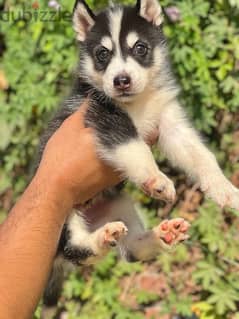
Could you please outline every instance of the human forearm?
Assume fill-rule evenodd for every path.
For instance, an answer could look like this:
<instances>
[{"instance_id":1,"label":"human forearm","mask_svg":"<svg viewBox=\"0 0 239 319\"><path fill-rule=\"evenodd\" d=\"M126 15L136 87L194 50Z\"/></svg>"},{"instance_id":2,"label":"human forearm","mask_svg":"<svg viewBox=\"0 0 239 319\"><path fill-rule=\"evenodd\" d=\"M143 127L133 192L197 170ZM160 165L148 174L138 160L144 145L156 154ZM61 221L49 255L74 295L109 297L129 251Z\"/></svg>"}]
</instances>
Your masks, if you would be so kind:
<instances>
[{"instance_id":1,"label":"human forearm","mask_svg":"<svg viewBox=\"0 0 239 319\"><path fill-rule=\"evenodd\" d=\"M53 192L49 192L43 183L36 177L29 186L17 204L12 210L7 221L0 227L0 247L1 255L0 272L1 276L0 285L0 318L31 318L31 317L38 302L47 279L56 250L57 244L64 221L71 204L68 200L61 203L57 198Z\"/></svg>"},{"instance_id":2,"label":"human forearm","mask_svg":"<svg viewBox=\"0 0 239 319\"><path fill-rule=\"evenodd\" d=\"M1 256L0 269L0 319L31 318L35 308L43 291L56 251L58 242L64 221L72 209L73 205L83 203L108 186L120 181L115 173L100 160L96 155L93 136L90 129L85 129L83 125L83 117L81 112L77 112L65 122L49 141L44 152L40 165L35 176L17 204L11 211L7 220L0 228L0 252Z\"/></svg>"}]
</instances>

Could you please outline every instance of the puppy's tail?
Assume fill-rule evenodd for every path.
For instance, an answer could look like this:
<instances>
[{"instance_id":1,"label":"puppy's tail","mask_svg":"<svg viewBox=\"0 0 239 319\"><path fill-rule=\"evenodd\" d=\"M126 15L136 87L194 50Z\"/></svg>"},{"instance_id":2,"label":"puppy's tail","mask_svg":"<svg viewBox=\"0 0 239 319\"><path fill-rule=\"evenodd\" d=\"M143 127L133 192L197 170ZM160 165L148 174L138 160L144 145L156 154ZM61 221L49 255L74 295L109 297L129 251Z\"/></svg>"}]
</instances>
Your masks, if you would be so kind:
<instances>
[{"instance_id":1,"label":"puppy's tail","mask_svg":"<svg viewBox=\"0 0 239 319\"><path fill-rule=\"evenodd\" d=\"M64 273L63 266L57 262L55 262L46 287L43 297L43 308L41 316L41 319L50 319L55 318L57 310L57 304L59 299L61 295L64 278Z\"/></svg>"}]
</instances>

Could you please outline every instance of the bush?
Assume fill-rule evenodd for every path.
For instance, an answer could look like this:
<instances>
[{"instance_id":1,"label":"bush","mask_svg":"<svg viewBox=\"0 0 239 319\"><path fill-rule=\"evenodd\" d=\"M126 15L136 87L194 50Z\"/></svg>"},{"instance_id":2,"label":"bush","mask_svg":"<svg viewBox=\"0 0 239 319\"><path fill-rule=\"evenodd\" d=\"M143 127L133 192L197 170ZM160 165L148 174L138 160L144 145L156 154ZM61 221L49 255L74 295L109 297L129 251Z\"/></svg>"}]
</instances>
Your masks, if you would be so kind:
<instances>
[{"instance_id":1,"label":"bush","mask_svg":"<svg viewBox=\"0 0 239 319\"><path fill-rule=\"evenodd\" d=\"M148 199L142 193L131 186L126 187L149 217L149 224L153 225L157 220L157 216L165 217L174 215L186 217L192 221L192 238L187 247L183 246L178 247L173 254L162 254L155 263L140 265L130 265L117 261L114 255L110 255L89 274L86 270L77 271L71 275L66 283L62 303L72 318L87 318L91 316L97 319L110 318L124 319L150 317L151 313L158 319L159 313L190 316L192 312L199 317L207 319L239 318L238 295L239 291L238 264L238 223L236 212L229 210L222 211L211 202L203 200L201 193L187 183L182 175L171 170L179 191L178 203L173 207L163 207L154 201ZM0 29L0 189L2 206L0 214L2 220L12 204L25 187L38 142L40 133L47 122L48 115L57 108L61 99L67 94L73 69L77 59L74 36L70 19L51 22L30 21L16 18L24 8L32 13L41 9L52 11L44 1L29 3L24 0L12 0L10 6L8 1L0 1L0 11L2 19ZM177 1L161 0L166 14L165 32L168 37L174 72L182 86L182 101L196 126L205 137L228 175L234 172L232 178L236 183L239 178L238 168L239 146L238 142L239 130L239 43L238 26L239 0L187 0ZM143 275L150 273L154 273L161 288L156 291L151 287L141 285ZM62 9L71 11L74 3L62 0L60 4ZM9 9L14 13L14 18L7 22L3 12ZM88 1L93 8L105 5L106 1L93 1ZM163 158L161 164L168 169Z\"/></svg>"}]
</instances>

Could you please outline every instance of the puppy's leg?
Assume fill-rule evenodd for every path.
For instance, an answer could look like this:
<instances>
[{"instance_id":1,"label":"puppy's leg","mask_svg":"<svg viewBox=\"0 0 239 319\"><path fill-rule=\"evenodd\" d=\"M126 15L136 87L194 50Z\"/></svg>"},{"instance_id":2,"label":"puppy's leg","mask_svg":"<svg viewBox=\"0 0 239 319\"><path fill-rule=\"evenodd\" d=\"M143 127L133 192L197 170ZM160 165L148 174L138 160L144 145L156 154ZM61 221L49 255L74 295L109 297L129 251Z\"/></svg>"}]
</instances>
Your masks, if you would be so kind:
<instances>
[{"instance_id":1,"label":"puppy's leg","mask_svg":"<svg viewBox=\"0 0 239 319\"><path fill-rule=\"evenodd\" d=\"M68 261L76 265L90 265L95 263L105 255L109 251L111 247L116 246L118 240L127 234L127 227L121 222L114 222L108 223L99 228L93 232L89 232L85 223L85 222L81 216L77 214L72 214L67 223L60 242L60 248L59 253Z\"/></svg>"},{"instance_id":2,"label":"puppy's leg","mask_svg":"<svg viewBox=\"0 0 239 319\"><path fill-rule=\"evenodd\" d=\"M187 234L189 227L189 223L181 218L177 218L170 220L165 220L151 230L145 232L131 237L128 245L129 249L129 255L128 261L146 261L151 260L155 258L164 250L168 250L177 244L189 238Z\"/></svg>"},{"instance_id":3,"label":"puppy's leg","mask_svg":"<svg viewBox=\"0 0 239 319\"><path fill-rule=\"evenodd\" d=\"M173 184L158 168L150 149L146 144L139 136L136 128L127 113L118 107L112 104L107 106L97 105L93 105L87 110L86 119L86 124L94 128L96 135L98 150L99 155L112 166L121 173L123 177L129 179L151 196L162 200L173 201L175 197L175 189Z\"/></svg>"},{"instance_id":4,"label":"puppy's leg","mask_svg":"<svg viewBox=\"0 0 239 319\"><path fill-rule=\"evenodd\" d=\"M156 227L151 230L145 230L144 226L131 200L127 198L121 198L111 204L111 211L110 219L121 219L129 230L127 235L119 240L118 245L119 251L122 257L129 261L136 261L140 260L144 261L153 259L165 249L170 248L176 244L188 238L187 232L189 225L186 221L180 218L169 220L165 220Z\"/></svg>"},{"instance_id":5,"label":"puppy's leg","mask_svg":"<svg viewBox=\"0 0 239 319\"><path fill-rule=\"evenodd\" d=\"M221 206L229 206L236 209L239 209L239 190L234 187L226 178L222 172L214 156L204 145L195 131L190 125L177 101L175 101L168 105L167 105L160 115L159 128L159 146L161 151L163 151L172 163L185 171L192 177L199 181L202 190L211 198Z\"/></svg>"},{"instance_id":6,"label":"puppy's leg","mask_svg":"<svg viewBox=\"0 0 239 319\"><path fill-rule=\"evenodd\" d=\"M43 308L41 318L44 319L50 319L55 317L57 309L58 300L61 294L62 286L64 277L63 266L64 259L69 262L75 265L89 265L94 264L107 254L112 247L116 246L118 241L127 234L127 227L121 222L113 222L105 224L94 232L90 233L85 225L85 222L81 216L73 213L71 217L68 220L62 233L58 249L58 256L55 261L48 283L43 296Z\"/></svg>"},{"instance_id":7,"label":"puppy's leg","mask_svg":"<svg viewBox=\"0 0 239 319\"><path fill-rule=\"evenodd\" d=\"M174 201L176 194L174 186L172 181L165 175L160 171L154 159L150 149L145 143L144 141L139 138L133 139L119 146L105 155L108 161L118 168L123 173L125 178L127 178L138 186L148 195L157 199L169 201Z\"/></svg>"}]
</instances>

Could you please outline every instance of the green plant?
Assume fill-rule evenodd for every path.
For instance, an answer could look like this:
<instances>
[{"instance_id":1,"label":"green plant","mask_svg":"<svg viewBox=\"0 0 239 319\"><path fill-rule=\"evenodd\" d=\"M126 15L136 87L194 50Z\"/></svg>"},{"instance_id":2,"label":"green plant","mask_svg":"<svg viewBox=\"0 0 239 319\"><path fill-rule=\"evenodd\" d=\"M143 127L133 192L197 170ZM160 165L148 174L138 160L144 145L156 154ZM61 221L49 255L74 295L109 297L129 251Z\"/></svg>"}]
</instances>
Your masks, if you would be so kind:
<instances>
[{"instance_id":1,"label":"green plant","mask_svg":"<svg viewBox=\"0 0 239 319\"><path fill-rule=\"evenodd\" d=\"M192 311L191 305L196 303L199 310L201 319L237 319L239 314L238 303L239 284L238 271L238 252L239 246L237 213L217 208L214 203L200 200L188 207L185 197L188 186L180 174L170 171L182 192L172 214L177 215L187 214L192 219L192 236L188 246L179 246L174 252L161 254L155 263L130 265L123 262L118 262L114 255L110 255L88 274L81 270L72 273L66 282L63 297L59 305L68 311L70 318L86 318L93 317L97 319L109 318L126 319L145 317L143 308L156 303L161 305L163 312L175 314L189 315ZM17 19L7 22L0 22L0 68L9 88L0 88L0 197L2 205L0 212L0 221L5 218L6 212L25 187L34 158L40 134L46 124L50 113L54 111L69 90L72 71L77 60L77 52L70 19L51 22L29 21L25 19ZM238 28L239 0L185 0L179 1L161 0L164 9L176 6L179 14L174 22L168 17L165 22L164 30L169 42L169 49L173 64L173 69L182 87L181 99L195 125L204 136L217 156L227 175L237 171L239 167L237 161L239 154L238 148L239 92L239 41ZM138 202L141 210L149 216L149 226L158 223L158 215L168 217L169 211L137 190L129 184L126 189ZM135 284L140 273L152 270L165 275L162 295L144 291ZM1 13L8 9L17 14L25 8L33 13L38 9L32 7L33 2L23 0L1 1L0 6ZM63 0L60 3L62 10L71 11L74 2ZM108 2L92 0L87 2L94 8L103 6ZM46 1L39 0L39 8L52 12ZM126 280L131 283L126 290L122 283ZM160 165L166 169L165 161L159 157ZM131 300L136 295L138 300ZM127 0L123 3L135 2ZM39 310L35 317L39 318Z\"/></svg>"}]
</instances>

